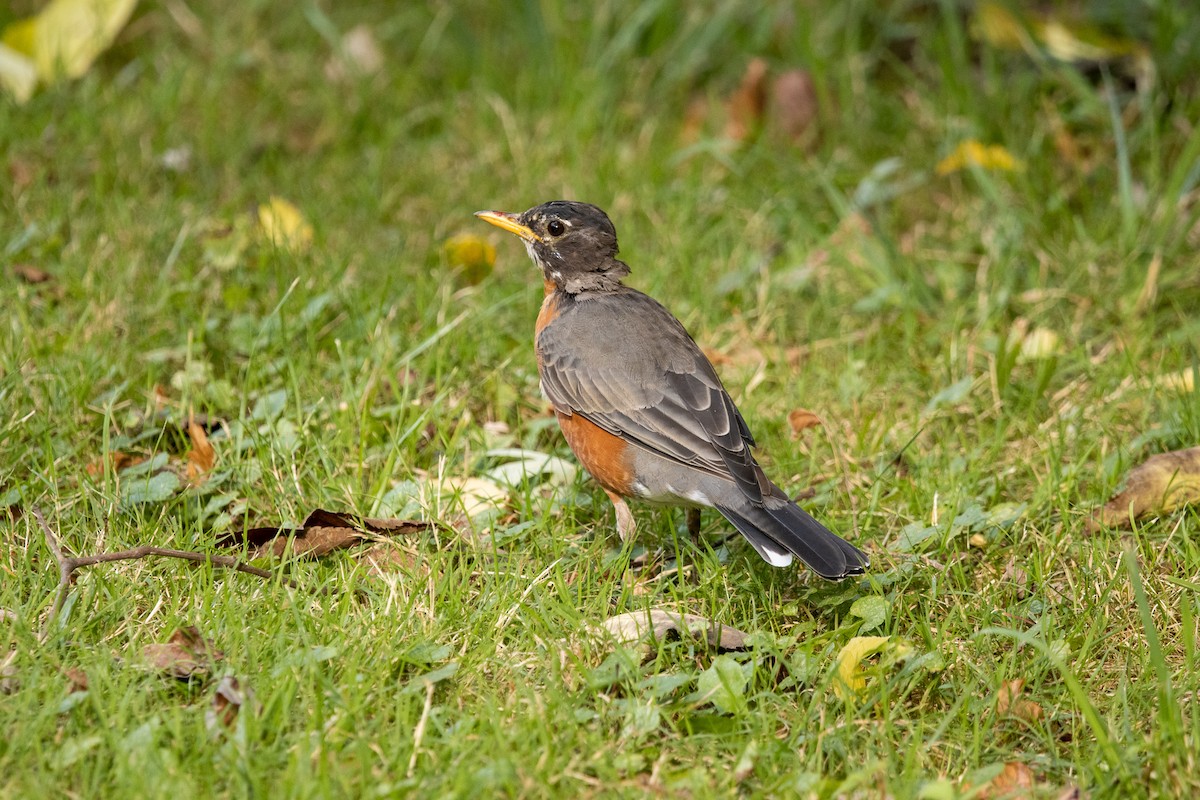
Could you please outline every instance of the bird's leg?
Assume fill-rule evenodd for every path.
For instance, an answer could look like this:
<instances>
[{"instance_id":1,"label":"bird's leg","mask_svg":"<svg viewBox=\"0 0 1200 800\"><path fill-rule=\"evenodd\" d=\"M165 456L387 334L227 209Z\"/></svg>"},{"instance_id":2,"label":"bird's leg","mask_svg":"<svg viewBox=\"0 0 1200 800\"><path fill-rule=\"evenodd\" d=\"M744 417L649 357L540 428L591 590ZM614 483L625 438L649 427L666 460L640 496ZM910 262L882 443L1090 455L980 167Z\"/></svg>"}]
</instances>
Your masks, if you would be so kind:
<instances>
[{"instance_id":1,"label":"bird's leg","mask_svg":"<svg viewBox=\"0 0 1200 800\"><path fill-rule=\"evenodd\" d=\"M618 532L623 543L629 543L633 538L636 531L636 521L630 509L622 497L616 494L606 490L607 494L614 505Z\"/></svg>"},{"instance_id":2,"label":"bird's leg","mask_svg":"<svg viewBox=\"0 0 1200 800\"><path fill-rule=\"evenodd\" d=\"M687 528L694 542L698 543L701 525L701 511L699 507L687 508L686 515Z\"/></svg>"}]
</instances>

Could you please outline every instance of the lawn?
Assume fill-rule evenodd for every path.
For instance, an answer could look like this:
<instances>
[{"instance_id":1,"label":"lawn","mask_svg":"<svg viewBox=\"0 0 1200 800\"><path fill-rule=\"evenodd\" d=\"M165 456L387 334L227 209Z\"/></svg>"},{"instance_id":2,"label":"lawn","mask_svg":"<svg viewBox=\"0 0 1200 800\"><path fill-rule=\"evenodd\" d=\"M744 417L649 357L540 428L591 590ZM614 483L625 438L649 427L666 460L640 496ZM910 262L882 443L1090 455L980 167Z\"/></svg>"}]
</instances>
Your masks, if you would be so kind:
<instances>
[{"instance_id":1,"label":"lawn","mask_svg":"<svg viewBox=\"0 0 1200 800\"><path fill-rule=\"evenodd\" d=\"M0 96L0 779L0 797L414 796L1189 797L1200 794L1197 629L1200 612L1200 513L1194 505L1110 526L1089 523L1134 467L1156 454L1200 445L1200 14L1183 3L1071 3L1000 36L995 5L952 2L245 3L142 2L111 48L79 79L40 88L26 104ZM713 513L694 542L680 510L637 507L639 541L622 551L606 495L575 464L539 391L531 335L543 288L519 241L473 218L478 209L518 211L558 197L595 202L611 214L633 285L665 303L707 351L756 435L765 470L828 526L869 552L870 573L838 584L766 564ZM300 534L282 556L240 535L251 528L298 527L318 507L344 516L418 521L315 557ZM618 642L601 630L610 616L652 609L695 614L748 635L732 650L691 635ZM217 557L199 564L157 556L82 567L64 592L50 540L77 556L153 545ZM799 69L808 77L800 95L772 96L774 81ZM41 5L22 0L0 12L0 27ZM223 568L221 558L248 562L267 577Z\"/></svg>"}]
</instances>

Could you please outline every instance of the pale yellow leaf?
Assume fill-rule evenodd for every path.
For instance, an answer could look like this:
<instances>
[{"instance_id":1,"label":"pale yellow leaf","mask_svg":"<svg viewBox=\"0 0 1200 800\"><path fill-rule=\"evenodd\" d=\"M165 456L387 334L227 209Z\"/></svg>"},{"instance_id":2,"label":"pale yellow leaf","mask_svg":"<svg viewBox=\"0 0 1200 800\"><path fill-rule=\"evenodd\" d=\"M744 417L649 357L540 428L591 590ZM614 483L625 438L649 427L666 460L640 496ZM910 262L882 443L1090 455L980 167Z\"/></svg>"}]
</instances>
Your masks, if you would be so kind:
<instances>
[{"instance_id":1,"label":"pale yellow leaf","mask_svg":"<svg viewBox=\"0 0 1200 800\"><path fill-rule=\"evenodd\" d=\"M4 44L30 58L36 66L38 77L47 84L64 78L76 78L86 73L99 55L109 48L130 17L137 4L137 0L52 0L37 15L11 23L5 30L3 36Z\"/></svg>"},{"instance_id":2,"label":"pale yellow leaf","mask_svg":"<svg viewBox=\"0 0 1200 800\"><path fill-rule=\"evenodd\" d=\"M4 44L0 44L0 87L12 95L18 104L26 103L33 94L37 81L37 68L35 63L24 54Z\"/></svg>"},{"instance_id":3,"label":"pale yellow leaf","mask_svg":"<svg viewBox=\"0 0 1200 800\"><path fill-rule=\"evenodd\" d=\"M1057 356L1061 350L1060 339L1055 332L1047 328L1035 327L1024 336L1021 342L1019 356L1020 360L1027 361L1045 360Z\"/></svg>"},{"instance_id":4,"label":"pale yellow leaf","mask_svg":"<svg viewBox=\"0 0 1200 800\"><path fill-rule=\"evenodd\" d=\"M259 226L264 237L278 247L296 252L303 252L311 245L313 237L313 229L298 208L287 200L273 195L267 203L259 206L258 211Z\"/></svg>"},{"instance_id":5,"label":"pale yellow leaf","mask_svg":"<svg viewBox=\"0 0 1200 800\"><path fill-rule=\"evenodd\" d=\"M834 691L840 698L844 699L855 694L867 684L862 676L860 666L865 657L877 651L890 640L888 636L868 636L851 638L838 654L835 669Z\"/></svg>"}]
</instances>

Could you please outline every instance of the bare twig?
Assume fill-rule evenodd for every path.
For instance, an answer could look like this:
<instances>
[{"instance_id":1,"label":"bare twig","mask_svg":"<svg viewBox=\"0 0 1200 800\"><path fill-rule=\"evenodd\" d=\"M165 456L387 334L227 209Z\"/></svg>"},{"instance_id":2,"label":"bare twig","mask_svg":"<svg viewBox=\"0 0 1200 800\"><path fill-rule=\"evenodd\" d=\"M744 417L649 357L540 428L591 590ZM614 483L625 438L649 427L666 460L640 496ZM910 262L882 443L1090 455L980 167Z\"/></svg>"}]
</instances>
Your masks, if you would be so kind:
<instances>
[{"instance_id":1,"label":"bare twig","mask_svg":"<svg viewBox=\"0 0 1200 800\"><path fill-rule=\"evenodd\" d=\"M43 637L61 610L68 595L75 571L85 566L127 560L137 560L153 556L175 558L203 564L211 564L270 580L275 577L271 572L245 564L234 557L171 549L147 545L127 550L79 556L66 556L56 535L46 521L39 507L34 506L31 510L43 530L47 544L59 565L59 583L55 600L43 629ZM280 578L290 588L300 588L296 582L286 577Z\"/></svg>"}]
</instances>

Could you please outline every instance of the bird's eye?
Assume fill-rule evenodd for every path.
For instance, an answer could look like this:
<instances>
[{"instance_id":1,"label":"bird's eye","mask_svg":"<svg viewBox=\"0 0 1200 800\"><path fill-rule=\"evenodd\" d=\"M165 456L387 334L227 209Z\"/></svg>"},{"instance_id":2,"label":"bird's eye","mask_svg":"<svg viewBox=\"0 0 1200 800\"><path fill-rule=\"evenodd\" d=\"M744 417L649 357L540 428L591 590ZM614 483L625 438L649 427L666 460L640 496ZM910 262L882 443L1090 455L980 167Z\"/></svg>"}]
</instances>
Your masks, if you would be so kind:
<instances>
[{"instance_id":1,"label":"bird's eye","mask_svg":"<svg viewBox=\"0 0 1200 800\"><path fill-rule=\"evenodd\" d=\"M547 225L547 231L554 236L561 236L565 231L565 224L558 220L551 220Z\"/></svg>"}]
</instances>

